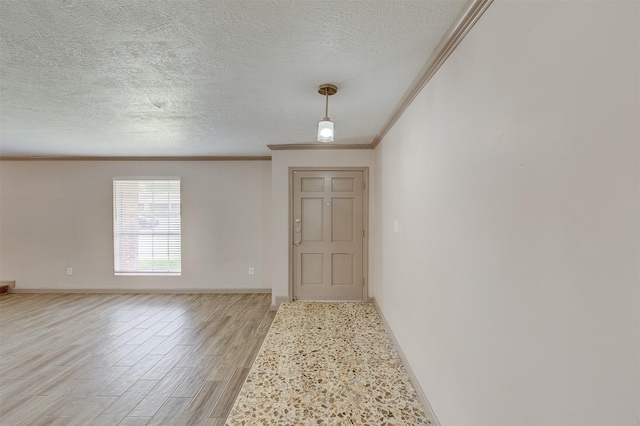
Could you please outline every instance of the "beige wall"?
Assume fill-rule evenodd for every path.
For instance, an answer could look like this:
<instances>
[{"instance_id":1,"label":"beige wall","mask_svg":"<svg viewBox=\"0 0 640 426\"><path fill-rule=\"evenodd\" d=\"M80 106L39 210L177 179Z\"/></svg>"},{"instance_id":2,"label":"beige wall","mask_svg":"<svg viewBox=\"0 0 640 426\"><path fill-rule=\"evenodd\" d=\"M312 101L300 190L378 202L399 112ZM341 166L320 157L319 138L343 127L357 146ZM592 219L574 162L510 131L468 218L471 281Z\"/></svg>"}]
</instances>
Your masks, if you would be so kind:
<instances>
[{"instance_id":1,"label":"beige wall","mask_svg":"<svg viewBox=\"0 0 640 426\"><path fill-rule=\"evenodd\" d=\"M376 149L376 198L375 295L442 425L637 425L639 420L639 216L639 74L639 2L496 1ZM392 220L399 219L400 232L395 234Z\"/></svg>"},{"instance_id":2,"label":"beige wall","mask_svg":"<svg viewBox=\"0 0 640 426\"><path fill-rule=\"evenodd\" d=\"M0 166L0 280L16 280L17 289L199 289L204 290L227 289L271 289L270 249L271 225L271 163L267 161L224 162L198 161L181 162L83 161L1 161ZM183 272L181 277L113 276L112 195L112 178L116 176L181 176L182 192ZM73 276L66 275L66 267L73 267ZM248 267L255 267L255 276L248 275Z\"/></svg>"},{"instance_id":3,"label":"beige wall","mask_svg":"<svg viewBox=\"0 0 640 426\"><path fill-rule=\"evenodd\" d=\"M272 250L272 258L273 262L272 279L273 286L272 301L274 307L289 298L289 174L289 167L369 167L370 189L369 187L370 206L373 206L375 193L372 187L375 176L373 168L373 150L285 150L283 151L273 151L272 160ZM373 260L372 253L373 235L375 231L370 225L369 252L369 277L371 275ZM370 207L370 224L375 214L374 210ZM371 297L371 287L369 283L370 295Z\"/></svg>"}]
</instances>

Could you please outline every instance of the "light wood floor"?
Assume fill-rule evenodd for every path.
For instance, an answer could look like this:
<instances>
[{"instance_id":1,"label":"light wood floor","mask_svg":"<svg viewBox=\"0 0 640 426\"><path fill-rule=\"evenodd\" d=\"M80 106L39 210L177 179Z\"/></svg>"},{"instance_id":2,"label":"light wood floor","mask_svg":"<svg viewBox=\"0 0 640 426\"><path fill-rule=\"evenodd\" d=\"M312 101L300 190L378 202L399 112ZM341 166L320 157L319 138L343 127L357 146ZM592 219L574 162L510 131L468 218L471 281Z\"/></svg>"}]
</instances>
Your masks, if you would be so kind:
<instances>
[{"instance_id":1,"label":"light wood floor","mask_svg":"<svg viewBox=\"0 0 640 426\"><path fill-rule=\"evenodd\" d=\"M223 425L274 317L270 309L270 294L196 294L190 295L132 294L3 294L0 298L0 425Z\"/></svg>"}]
</instances>

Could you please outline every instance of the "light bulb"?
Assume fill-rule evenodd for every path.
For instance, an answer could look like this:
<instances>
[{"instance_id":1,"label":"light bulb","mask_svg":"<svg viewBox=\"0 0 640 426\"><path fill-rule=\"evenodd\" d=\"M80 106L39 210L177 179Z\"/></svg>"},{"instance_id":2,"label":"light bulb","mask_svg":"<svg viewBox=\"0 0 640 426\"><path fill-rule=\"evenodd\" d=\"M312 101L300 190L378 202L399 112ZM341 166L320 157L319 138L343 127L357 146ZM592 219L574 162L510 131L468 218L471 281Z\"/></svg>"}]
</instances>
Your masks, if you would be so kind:
<instances>
[{"instance_id":1,"label":"light bulb","mask_svg":"<svg viewBox=\"0 0 640 426\"><path fill-rule=\"evenodd\" d=\"M320 142L333 142L334 138L334 123L326 116L325 119L319 122L318 127L318 136L317 140Z\"/></svg>"}]
</instances>

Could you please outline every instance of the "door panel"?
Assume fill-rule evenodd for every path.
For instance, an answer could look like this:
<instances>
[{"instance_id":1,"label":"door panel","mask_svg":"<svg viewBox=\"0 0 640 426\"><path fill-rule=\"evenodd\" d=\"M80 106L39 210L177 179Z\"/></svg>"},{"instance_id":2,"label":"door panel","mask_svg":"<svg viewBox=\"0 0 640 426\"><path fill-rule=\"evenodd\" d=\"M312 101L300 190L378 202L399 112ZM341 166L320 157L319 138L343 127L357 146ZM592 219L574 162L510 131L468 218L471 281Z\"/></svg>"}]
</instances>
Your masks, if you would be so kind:
<instances>
[{"instance_id":1,"label":"door panel","mask_svg":"<svg viewBox=\"0 0 640 426\"><path fill-rule=\"evenodd\" d=\"M332 285L347 285L349 286L354 285L355 278L354 273L354 269L353 254L349 253L332 253Z\"/></svg>"},{"instance_id":2,"label":"door panel","mask_svg":"<svg viewBox=\"0 0 640 426\"><path fill-rule=\"evenodd\" d=\"M354 212L353 199L337 198L332 198L331 205L331 241L354 241L354 227L355 223Z\"/></svg>"},{"instance_id":3,"label":"door panel","mask_svg":"<svg viewBox=\"0 0 640 426\"><path fill-rule=\"evenodd\" d=\"M324 255L321 253L301 253L301 285L322 285L323 265L323 259Z\"/></svg>"},{"instance_id":4,"label":"door panel","mask_svg":"<svg viewBox=\"0 0 640 426\"><path fill-rule=\"evenodd\" d=\"M301 183L301 190L304 192L324 192L324 178L302 178Z\"/></svg>"},{"instance_id":5,"label":"door panel","mask_svg":"<svg viewBox=\"0 0 640 426\"><path fill-rule=\"evenodd\" d=\"M364 277L363 263L364 223L364 172L351 170L337 171L315 171L294 171L293 178L293 281L293 294L296 299L309 300L362 300Z\"/></svg>"},{"instance_id":6,"label":"door panel","mask_svg":"<svg viewBox=\"0 0 640 426\"><path fill-rule=\"evenodd\" d=\"M332 178L332 188L333 192L354 192L355 188L354 181L355 183L355 179L351 178Z\"/></svg>"},{"instance_id":7,"label":"door panel","mask_svg":"<svg viewBox=\"0 0 640 426\"><path fill-rule=\"evenodd\" d=\"M301 230L301 239L308 241L322 241L323 237L322 233L323 223L323 208L324 198L301 198L300 203L301 201L301 228L295 228Z\"/></svg>"}]
</instances>

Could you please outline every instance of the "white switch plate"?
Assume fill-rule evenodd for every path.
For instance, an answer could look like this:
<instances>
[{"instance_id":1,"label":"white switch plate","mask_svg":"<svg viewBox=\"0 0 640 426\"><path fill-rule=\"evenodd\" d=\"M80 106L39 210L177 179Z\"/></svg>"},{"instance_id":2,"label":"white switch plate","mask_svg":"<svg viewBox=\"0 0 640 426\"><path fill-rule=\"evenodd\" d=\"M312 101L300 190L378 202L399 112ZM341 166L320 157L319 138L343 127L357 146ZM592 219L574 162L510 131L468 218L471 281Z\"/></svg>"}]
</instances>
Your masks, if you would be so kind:
<instances>
[{"instance_id":1,"label":"white switch plate","mask_svg":"<svg viewBox=\"0 0 640 426\"><path fill-rule=\"evenodd\" d=\"M253 267L250 267L248 270L249 275L254 275L255 271Z\"/></svg>"},{"instance_id":2,"label":"white switch plate","mask_svg":"<svg viewBox=\"0 0 640 426\"><path fill-rule=\"evenodd\" d=\"M394 232L396 233L400 233L400 226L399 221L398 219L394 219L393 224Z\"/></svg>"},{"instance_id":3,"label":"white switch plate","mask_svg":"<svg viewBox=\"0 0 640 426\"><path fill-rule=\"evenodd\" d=\"M72 275L73 273L73 268L69 267L67 269L67 275Z\"/></svg>"}]
</instances>

